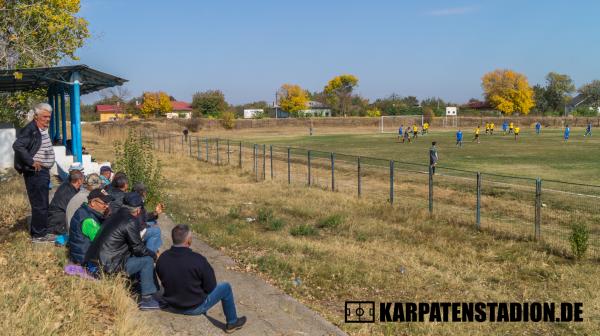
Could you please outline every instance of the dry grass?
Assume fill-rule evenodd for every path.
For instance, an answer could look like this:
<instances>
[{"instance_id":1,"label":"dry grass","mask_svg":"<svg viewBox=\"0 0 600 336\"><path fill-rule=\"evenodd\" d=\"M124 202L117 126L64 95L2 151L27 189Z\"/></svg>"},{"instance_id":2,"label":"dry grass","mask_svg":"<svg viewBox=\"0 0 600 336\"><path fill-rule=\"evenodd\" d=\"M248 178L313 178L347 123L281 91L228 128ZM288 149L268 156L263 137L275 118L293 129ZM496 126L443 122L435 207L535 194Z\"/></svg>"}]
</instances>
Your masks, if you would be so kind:
<instances>
[{"instance_id":1,"label":"dry grass","mask_svg":"<svg viewBox=\"0 0 600 336\"><path fill-rule=\"evenodd\" d=\"M118 278L102 281L90 281L64 275L62 268L67 260L65 250L49 244L31 245L25 225L29 207L22 178L16 176L1 183L2 192L0 196L0 291L2 298L0 302L0 327L4 335L149 335L151 331L146 328L142 319L136 315L138 311L125 286L124 279Z\"/></svg>"},{"instance_id":2,"label":"dry grass","mask_svg":"<svg viewBox=\"0 0 600 336\"><path fill-rule=\"evenodd\" d=\"M404 202L393 206L384 203L357 199L350 193L327 191L276 182L254 182L252 175L230 167L217 167L177 155L158 154L164 163L168 211L179 222L191 224L204 240L232 256L240 263L241 269L256 272L317 311L350 334L418 334L486 335L520 334L527 335L594 334L600 326L600 298L597 291L600 281L597 261L587 260L578 263L551 253L535 242L507 239L473 230L471 213L451 212L431 218L423 207ZM344 301L353 299L383 301L516 301L583 302L585 322L578 324L493 323L439 324L432 323L353 325L343 323ZM105 139L96 138L88 147L101 159L110 159L112 153ZM275 226L265 221L248 222L245 218L257 218L264 209L271 210L273 218L282 222ZM343 219L335 225L322 225L334 213ZM315 231L304 236L296 233ZM295 277L301 280L300 286L294 282Z\"/></svg>"}]
</instances>

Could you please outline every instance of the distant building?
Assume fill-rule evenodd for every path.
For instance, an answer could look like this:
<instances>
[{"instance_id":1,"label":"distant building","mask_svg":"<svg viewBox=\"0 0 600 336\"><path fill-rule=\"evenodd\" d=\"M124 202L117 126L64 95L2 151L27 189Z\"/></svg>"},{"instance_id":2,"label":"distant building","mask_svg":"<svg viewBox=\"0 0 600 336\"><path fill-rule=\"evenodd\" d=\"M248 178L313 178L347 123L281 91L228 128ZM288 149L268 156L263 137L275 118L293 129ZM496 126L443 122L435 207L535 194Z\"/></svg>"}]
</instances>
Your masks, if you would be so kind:
<instances>
[{"instance_id":1,"label":"distant building","mask_svg":"<svg viewBox=\"0 0 600 336\"><path fill-rule=\"evenodd\" d=\"M166 113L165 115L167 119L175 119L179 118L184 119L191 119L192 115L193 108L192 108L191 104L183 101L177 101L172 98L170 102L172 106L172 110ZM137 104L136 106L139 110L144 105L142 104Z\"/></svg>"},{"instance_id":2,"label":"distant building","mask_svg":"<svg viewBox=\"0 0 600 336\"><path fill-rule=\"evenodd\" d=\"M124 106L120 104L115 105L96 105L96 113L98 113L100 118L99 118L101 122L118 120L123 119L130 119L134 117L130 114L125 112Z\"/></svg>"},{"instance_id":3,"label":"distant building","mask_svg":"<svg viewBox=\"0 0 600 336\"><path fill-rule=\"evenodd\" d=\"M243 113L244 119L251 119L256 117L257 115L264 114L264 109L244 109Z\"/></svg>"},{"instance_id":4,"label":"distant building","mask_svg":"<svg viewBox=\"0 0 600 336\"><path fill-rule=\"evenodd\" d=\"M588 98L588 97L582 94L578 94L578 95L574 97L566 104L565 109L565 113L566 115L570 114L576 109L580 106L581 106L585 103L587 104L591 103ZM600 114L600 107L598 107L597 113ZM588 108L593 109L593 106Z\"/></svg>"},{"instance_id":5,"label":"distant building","mask_svg":"<svg viewBox=\"0 0 600 336\"><path fill-rule=\"evenodd\" d=\"M304 110L299 111L299 113L304 115L304 116L327 117L331 117L332 113L330 108L323 104L319 102L315 101L309 101L307 105L308 105L308 108Z\"/></svg>"}]
</instances>

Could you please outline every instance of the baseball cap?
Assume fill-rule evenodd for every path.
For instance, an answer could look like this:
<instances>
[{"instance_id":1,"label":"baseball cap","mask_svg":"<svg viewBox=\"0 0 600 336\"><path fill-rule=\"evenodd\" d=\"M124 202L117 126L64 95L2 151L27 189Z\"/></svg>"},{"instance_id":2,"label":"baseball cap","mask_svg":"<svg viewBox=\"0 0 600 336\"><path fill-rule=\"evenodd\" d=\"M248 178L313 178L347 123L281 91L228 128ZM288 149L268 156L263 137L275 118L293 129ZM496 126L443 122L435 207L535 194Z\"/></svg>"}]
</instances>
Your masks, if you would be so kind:
<instances>
[{"instance_id":1,"label":"baseball cap","mask_svg":"<svg viewBox=\"0 0 600 336\"><path fill-rule=\"evenodd\" d=\"M102 173L106 171L110 171L111 173L113 172L110 166L102 166L100 169L100 173Z\"/></svg>"},{"instance_id":2,"label":"baseball cap","mask_svg":"<svg viewBox=\"0 0 600 336\"><path fill-rule=\"evenodd\" d=\"M123 200L123 204L132 207L141 207L143 204L143 200L140 194L136 192L130 192L126 193Z\"/></svg>"},{"instance_id":3,"label":"baseball cap","mask_svg":"<svg viewBox=\"0 0 600 336\"><path fill-rule=\"evenodd\" d=\"M104 189L103 189L98 188L91 191L88 196L88 201L90 201L93 199L97 198L101 199L104 203L108 203L114 200L114 198L107 193Z\"/></svg>"},{"instance_id":4,"label":"baseball cap","mask_svg":"<svg viewBox=\"0 0 600 336\"><path fill-rule=\"evenodd\" d=\"M86 177L84 182L86 186L92 187L92 189L100 188L102 186L102 182L98 174L94 173L91 173Z\"/></svg>"},{"instance_id":5,"label":"baseball cap","mask_svg":"<svg viewBox=\"0 0 600 336\"><path fill-rule=\"evenodd\" d=\"M69 172L75 170L77 170L83 172L84 170L84 168L81 162L73 162L75 163L71 164L68 170Z\"/></svg>"}]
</instances>

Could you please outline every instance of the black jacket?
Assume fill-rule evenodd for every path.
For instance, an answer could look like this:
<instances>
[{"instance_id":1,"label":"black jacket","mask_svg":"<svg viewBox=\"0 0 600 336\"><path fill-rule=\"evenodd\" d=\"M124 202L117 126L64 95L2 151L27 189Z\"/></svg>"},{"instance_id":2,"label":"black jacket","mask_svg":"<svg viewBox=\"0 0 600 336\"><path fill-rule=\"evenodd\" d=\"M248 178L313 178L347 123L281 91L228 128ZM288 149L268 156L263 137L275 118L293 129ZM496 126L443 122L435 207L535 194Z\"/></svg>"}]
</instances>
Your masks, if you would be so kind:
<instances>
[{"instance_id":1,"label":"black jacket","mask_svg":"<svg viewBox=\"0 0 600 336\"><path fill-rule=\"evenodd\" d=\"M34 162L33 158L41 146L42 140L42 136L34 120L19 131L17 138L12 146L15 153L14 158L14 168L20 173L35 171L32 166Z\"/></svg>"},{"instance_id":2,"label":"black jacket","mask_svg":"<svg viewBox=\"0 0 600 336\"><path fill-rule=\"evenodd\" d=\"M113 214L103 223L101 228L88 250L85 257L85 262L91 262L96 264L106 273L114 273L123 270L126 260L131 256L139 257L150 256L156 260L156 254L147 249L141 238L137 219L130 214L127 208L121 208L117 213Z\"/></svg>"},{"instance_id":3,"label":"black jacket","mask_svg":"<svg viewBox=\"0 0 600 336\"><path fill-rule=\"evenodd\" d=\"M190 248L173 246L168 250L161 254L156 264L156 272L164 288L163 299L170 307L183 310L195 307L203 303L209 293L215 289L216 285L216 279L213 269L205 257L197 253L193 252Z\"/></svg>"},{"instance_id":4,"label":"black jacket","mask_svg":"<svg viewBox=\"0 0 600 336\"><path fill-rule=\"evenodd\" d=\"M79 191L72 186L72 184L67 181L59 186L48 208L48 224L50 229L57 233L66 233L66 209L69 202Z\"/></svg>"},{"instance_id":5,"label":"black jacket","mask_svg":"<svg viewBox=\"0 0 600 336\"><path fill-rule=\"evenodd\" d=\"M110 202L109 206L110 214L114 214L117 213L123 204L123 200L126 192L123 191L111 185L107 186L106 191L113 197L113 201Z\"/></svg>"}]
</instances>

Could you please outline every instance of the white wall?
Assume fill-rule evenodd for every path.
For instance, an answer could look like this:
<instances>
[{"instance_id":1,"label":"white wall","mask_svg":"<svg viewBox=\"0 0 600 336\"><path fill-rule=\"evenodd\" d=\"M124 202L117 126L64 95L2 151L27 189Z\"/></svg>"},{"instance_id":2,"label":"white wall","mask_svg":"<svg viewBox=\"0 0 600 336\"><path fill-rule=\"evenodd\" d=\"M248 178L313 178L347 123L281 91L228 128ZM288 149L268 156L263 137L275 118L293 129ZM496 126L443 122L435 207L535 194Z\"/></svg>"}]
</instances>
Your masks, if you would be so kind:
<instances>
[{"instance_id":1,"label":"white wall","mask_svg":"<svg viewBox=\"0 0 600 336\"><path fill-rule=\"evenodd\" d=\"M3 169L12 167L14 162L14 152L12 146L16 138L16 130L11 126L4 126L0 125L0 169Z\"/></svg>"}]
</instances>

